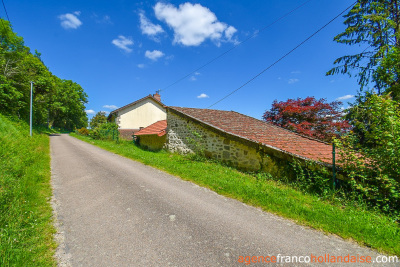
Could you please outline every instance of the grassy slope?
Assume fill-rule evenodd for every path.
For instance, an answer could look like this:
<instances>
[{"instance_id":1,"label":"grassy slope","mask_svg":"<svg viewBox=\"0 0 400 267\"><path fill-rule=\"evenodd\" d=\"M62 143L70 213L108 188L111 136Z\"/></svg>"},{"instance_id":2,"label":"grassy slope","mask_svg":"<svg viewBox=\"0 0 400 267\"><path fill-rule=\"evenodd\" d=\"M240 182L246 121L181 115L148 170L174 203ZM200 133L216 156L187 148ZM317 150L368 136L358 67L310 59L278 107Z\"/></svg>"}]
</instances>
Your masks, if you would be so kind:
<instances>
[{"instance_id":1,"label":"grassy slope","mask_svg":"<svg viewBox=\"0 0 400 267\"><path fill-rule=\"evenodd\" d=\"M11 121L0 114L0 235L0 266L55 266L55 261L53 257L56 244L53 239L54 229L52 222L52 210L49 203L52 193L50 183L50 160L49 139L47 135L35 133L33 137L29 137L29 127L24 123Z\"/></svg>"},{"instance_id":2,"label":"grassy slope","mask_svg":"<svg viewBox=\"0 0 400 267\"><path fill-rule=\"evenodd\" d=\"M400 227L385 216L351 207L343 207L322 201L318 197L302 193L290 187L271 180L260 181L251 176L231 168L208 162L196 162L179 155L162 152L157 153L141 150L130 143L122 141L119 145L111 141L94 140L90 138L71 134L79 139L89 142L110 151L155 167L214 190L220 194L237 199L245 203L253 205L311 227L349 239L355 240L360 244L368 246L387 253L400 255Z\"/></svg>"}]
</instances>

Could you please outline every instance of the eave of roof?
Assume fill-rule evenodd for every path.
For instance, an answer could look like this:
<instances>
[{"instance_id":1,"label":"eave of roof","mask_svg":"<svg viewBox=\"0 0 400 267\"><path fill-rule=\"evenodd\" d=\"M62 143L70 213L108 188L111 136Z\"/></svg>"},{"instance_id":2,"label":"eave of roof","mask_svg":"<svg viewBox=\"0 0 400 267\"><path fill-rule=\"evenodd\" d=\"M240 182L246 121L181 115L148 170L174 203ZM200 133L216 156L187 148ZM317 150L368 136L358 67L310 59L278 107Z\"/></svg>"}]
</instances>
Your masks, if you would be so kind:
<instances>
[{"instance_id":1,"label":"eave of roof","mask_svg":"<svg viewBox=\"0 0 400 267\"><path fill-rule=\"evenodd\" d=\"M160 105L164 108L166 108L166 106L160 101L155 98L150 94L149 95L142 98L133 102L122 107L117 109L110 112L109 116L122 110L129 107L134 105L147 99L151 99L155 101L156 103Z\"/></svg>"}]
</instances>

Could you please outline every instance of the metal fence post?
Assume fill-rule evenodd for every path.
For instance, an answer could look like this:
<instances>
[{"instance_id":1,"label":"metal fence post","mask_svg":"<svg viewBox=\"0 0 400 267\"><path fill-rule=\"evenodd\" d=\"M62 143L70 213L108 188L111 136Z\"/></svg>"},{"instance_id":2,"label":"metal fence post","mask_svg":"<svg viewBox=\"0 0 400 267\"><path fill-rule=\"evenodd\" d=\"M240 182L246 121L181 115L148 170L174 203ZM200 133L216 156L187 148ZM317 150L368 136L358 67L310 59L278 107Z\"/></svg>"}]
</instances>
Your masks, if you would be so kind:
<instances>
[{"instance_id":1,"label":"metal fence post","mask_svg":"<svg viewBox=\"0 0 400 267\"><path fill-rule=\"evenodd\" d=\"M336 155L335 148L335 144L333 141L332 146L332 158L333 174L333 182L332 180L333 184L333 190L335 190L336 186L336 174L335 157L335 153Z\"/></svg>"}]
</instances>

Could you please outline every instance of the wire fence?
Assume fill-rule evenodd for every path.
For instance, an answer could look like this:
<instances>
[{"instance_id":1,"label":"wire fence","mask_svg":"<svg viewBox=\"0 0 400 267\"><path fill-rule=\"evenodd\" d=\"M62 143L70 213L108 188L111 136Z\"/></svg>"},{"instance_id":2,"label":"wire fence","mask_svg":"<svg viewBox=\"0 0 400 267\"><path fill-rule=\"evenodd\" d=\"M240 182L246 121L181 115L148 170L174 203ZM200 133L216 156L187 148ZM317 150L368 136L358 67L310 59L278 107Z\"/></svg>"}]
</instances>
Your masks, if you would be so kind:
<instances>
[{"instance_id":1,"label":"wire fence","mask_svg":"<svg viewBox=\"0 0 400 267\"><path fill-rule=\"evenodd\" d=\"M109 129L105 130L99 130L97 134L97 139L108 140L113 140L119 143L119 131L114 129L111 130Z\"/></svg>"}]
</instances>

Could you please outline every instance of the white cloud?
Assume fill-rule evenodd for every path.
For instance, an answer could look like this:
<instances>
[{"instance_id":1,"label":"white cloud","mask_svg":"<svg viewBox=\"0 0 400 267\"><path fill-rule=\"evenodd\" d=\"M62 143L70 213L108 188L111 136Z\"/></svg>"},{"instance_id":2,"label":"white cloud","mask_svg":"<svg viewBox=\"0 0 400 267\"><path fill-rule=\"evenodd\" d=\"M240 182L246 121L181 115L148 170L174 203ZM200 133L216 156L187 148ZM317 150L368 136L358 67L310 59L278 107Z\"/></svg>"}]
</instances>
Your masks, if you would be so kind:
<instances>
[{"instance_id":1,"label":"white cloud","mask_svg":"<svg viewBox=\"0 0 400 267\"><path fill-rule=\"evenodd\" d=\"M191 81L195 81L198 79L195 77L200 75L200 73L199 72L195 72L189 79Z\"/></svg>"},{"instance_id":2,"label":"white cloud","mask_svg":"<svg viewBox=\"0 0 400 267\"><path fill-rule=\"evenodd\" d=\"M94 110L90 109L89 110L85 110L86 113L89 114L95 114L96 112Z\"/></svg>"},{"instance_id":3,"label":"white cloud","mask_svg":"<svg viewBox=\"0 0 400 267\"><path fill-rule=\"evenodd\" d=\"M79 19L78 16L79 16L81 12L79 11L77 11L73 13L68 13L60 15L58 17L61 21L61 26L65 29L76 29L82 25L82 23Z\"/></svg>"},{"instance_id":4,"label":"white cloud","mask_svg":"<svg viewBox=\"0 0 400 267\"><path fill-rule=\"evenodd\" d=\"M107 111L100 111L106 114L104 115L107 115L111 112Z\"/></svg>"},{"instance_id":5,"label":"white cloud","mask_svg":"<svg viewBox=\"0 0 400 267\"><path fill-rule=\"evenodd\" d=\"M229 26L225 31L225 35L227 39L231 40L233 36L237 31L233 26Z\"/></svg>"},{"instance_id":6,"label":"white cloud","mask_svg":"<svg viewBox=\"0 0 400 267\"><path fill-rule=\"evenodd\" d=\"M150 59L154 61L155 61L164 56L164 53L158 50L148 51L148 49L145 53L145 56Z\"/></svg>"},{"instance_id":7,"label":"white cloud","mask_svg":"<svg viewBox=\"0 0 400 267\"><path fill-rule=\"evenodd\" d=\"M300 80L295 78L293 79L289 79L288 83L291 84L293 84L300 81Z\"/></svg>"},{"instance_id":8,"label":"white cloud","mask_svg":"<svg viewBox=\"0 0 400 267\"><path fill-rule=\"evenodd\" d=\"M354 95L347 95L339 97L335 100L339 101L346 100L350 99L354 97Z\"/></svg>"},{"instance_id":9,"label":"white cloud","mask_svg":"<svg viewBox=\"0 0 400 267\"><path fill-rule=\"evenodd\" d=\"M128 53L132 52L132 49L128 46L132 46L134 43L132 39L128 37L128 38L122 35L119 35L118 38L113 40L112 43L113 44L119 48L123 50Z\"/></svg>"},{"instance_id":10,"label":"white cloud","mask_svg":"<svg viewBox=\"0 0 400 267\"><path fill-rule=\"evenodd\" d=\"M213 41L218 45L222 42L237 42L233 38L233 36L237 30L234 27L218 21L216 15L207 8L199 4L183 3L177 9L174 5L158 2L154 8L155 14L158 19L167 23L174 31L174 43L179 43L186 46L197 46L204 42L207 38Z\"/></svg>"},{"instance_id":11,"label":"white cloud","mask_svg":"<svg viewBox=\"0 0 400 267\"><path fill-rule=\"evenodd\" d=\"M196 97L200 99L203 98L209 98L209 96L207 94L203 93L198 96Z\"/></svg>"},{"instance_id":12,"label":"white cloud","mask_svg":"<svg viewBox=\"0 0 400 267\"><path fill-rule=\"evenodd\" d=\"M93 14L92 18L94 19L96 23L101 24L113 24L109 15L105 15L101 17L99 15L95 14Z\"/></svg>"},{"instance_id":13,"label":"white cloud","mask_svg":"<svg viewBox=\"0 0 400 267\"><path fill-rule=\"evenodd\" d=\"M137 67L142 69L145 68L145 64L138 64Z\"/></svg>"},{"instance_id":14,"label":"white cloud","mask_svg":"<svg viewBox=\"0 0 400 267\"><path fill-rule=\"evenodd\" d=\"M164 31L160 25L153 24L145 15L144 12L140 12L142 13L139 13L140 21L140 27L142 31L142 33L153 37L158 34L164 32Z\"/></svg>"},{"instance_id":15,"label":"white cloud","mask_svg":"<svg viewBox=\"0 0 400 267\"><path fill-rule=\"evenodd\" d=\"M118 107L114 105L104 105L103 108L105 108L113 110L118 109Z\"/></svg>"}]
</instances>

